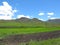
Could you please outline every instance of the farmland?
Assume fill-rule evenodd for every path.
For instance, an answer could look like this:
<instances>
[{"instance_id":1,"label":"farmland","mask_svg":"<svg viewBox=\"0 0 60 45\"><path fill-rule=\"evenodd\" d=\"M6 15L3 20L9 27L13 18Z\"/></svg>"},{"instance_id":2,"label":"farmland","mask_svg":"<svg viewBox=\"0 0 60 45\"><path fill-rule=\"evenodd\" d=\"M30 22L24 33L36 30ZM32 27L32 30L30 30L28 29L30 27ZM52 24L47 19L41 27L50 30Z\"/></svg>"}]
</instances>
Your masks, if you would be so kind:
<instances>
[{"instance_id":1,"label":"farmland","mask_svg":"<svg viewBox=\"0 0 60 45\"><path fill-rule=\"evenodd\" d=\"M34 33L43 32L47 32L52 31L59 30L60 28L53 28L55 29L51 28L0 28L0 38L8 35L17 34L23 34Z\"/></svg>"},{"instance_id":2,"label":"farmland","mask_svg":"<svg viewBox=\"0 0 60 45\"><path fill-rule=\"evenodd\" d=\"M34 45L60 45L60 38L53 38L55 39L51 39L40 41L31 41L27 43L21 43L18 45L27 45L25 44Z\"/></svg>"},{"instance_id":3,"label":"farmland","mask_svg":"<svg viewBox=\"0 0 60 45\"><path fill-rule=\"evenodd\" d=\"M36 33L40 33L49 32L56 31L60 30L60 23L59 22L47 21L46 22L44 21L39 20L35 18L33 19L21 18L23 19L11 20L0 20L0 39L3 39L11 35L20 35L24 34L22 35L27 34L31 34L34 33L32 34ZM40 40L39 42L33 40L29 42L30 45L40 45L41 44L42 45L43 42L43 45L45 44L45 42L43 41L41 42ZM46 43L48 43L49 43L49 40L47 40ZM20 44L22 45L26 44L24 43ZM52 41L54 40L56 39L52 39ZM34 43L36 42L36 44ZM57 40L58 40L58 39L57 38ZM34 41L34 42L33 43L33 41ZM54 43L54 42L53 41L53 43ZM49 44L47 44L47 45L48 45ZM52 45L52 44L51 43L51 45Z\"/></svg>"},{"instance_id":4,"label":"farmland","mask_svg":"<svg viewBox=\"0 0 60 45\"><path fill-rule=\"evenodd\" d=\"M23 31L24 29L21 29L21 31L19 30L18 32L17 30L3 30L3 31L1 31L1 35L2 37L5 37L0 39L0 43L2 41L2 44L4 44L5 45L6 44L6 45L11 45L12 43L13 45L17 45L18 44L18 45L27 45L28 44L28 45L42 45L43 44L43 45L46 45L47 44L48 45L48 44L54 45L55 44L56 45L56 44L60 44L60 43L57 42L60 42L60 38L59 37L60 37L60 30L51 30L51 31L47 31L47 30L43 31L41 30L41 32L38 32L40 30L32 31L33 29L32 30L27 30L30 28L27 29L25 27L26 31ZM26 40L27 42L25 42ZM19 41L19 40L21 40ZM34 28L35 29L35 28ZM1 40L2 39L2 40ZM20 42L21 41L21 42Z\"/></svg>"}]
</instances>

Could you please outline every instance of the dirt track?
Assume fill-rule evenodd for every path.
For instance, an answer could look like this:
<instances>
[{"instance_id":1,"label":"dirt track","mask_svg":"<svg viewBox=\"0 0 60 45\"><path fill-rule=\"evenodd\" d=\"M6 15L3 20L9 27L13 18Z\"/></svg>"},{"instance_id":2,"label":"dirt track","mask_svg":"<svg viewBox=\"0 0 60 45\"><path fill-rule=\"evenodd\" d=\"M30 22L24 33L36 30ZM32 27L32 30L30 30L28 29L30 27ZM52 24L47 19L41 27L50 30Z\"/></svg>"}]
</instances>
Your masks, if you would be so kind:
<instances>
[{"instance_id":1,"label":"dirt track","mask_svg":"<svg viewBox=\"0 0 60 45\"><path fill-rule=\"evenodd\" d=\"M9 45L9 43L13 45L17 45L17 43L23 42L27 42L31 40L37 40L35 41L45 40L49 39L56 38L60 37L60 30L57 31L50 32L46 32L36 33L29 34L25 34L15 35L11 35L3 39L0 39L0 43L8 43L8 45Z\"/></svg>"}]
</instances>

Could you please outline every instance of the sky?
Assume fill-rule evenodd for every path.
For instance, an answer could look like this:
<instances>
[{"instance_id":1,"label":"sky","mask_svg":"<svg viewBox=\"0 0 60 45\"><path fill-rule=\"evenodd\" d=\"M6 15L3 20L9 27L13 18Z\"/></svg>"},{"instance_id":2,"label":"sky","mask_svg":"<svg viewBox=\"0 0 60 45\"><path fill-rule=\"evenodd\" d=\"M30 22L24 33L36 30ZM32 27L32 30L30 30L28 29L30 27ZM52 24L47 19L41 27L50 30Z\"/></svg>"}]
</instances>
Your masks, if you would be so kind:
<instances>
[{"instance_id":1,"label":"sky","mask_svg":"<svg viewBox=\"0 0 60 45\"><path fill-rule=\"evenodd\" d=\"M0 19L4 20L8 20L17 19L22 17L31 18L38 18L40 20L47 21L45 20L52 19L59 19L60 17L60 0L0 0Z\"/></svg>"}]
</instances>

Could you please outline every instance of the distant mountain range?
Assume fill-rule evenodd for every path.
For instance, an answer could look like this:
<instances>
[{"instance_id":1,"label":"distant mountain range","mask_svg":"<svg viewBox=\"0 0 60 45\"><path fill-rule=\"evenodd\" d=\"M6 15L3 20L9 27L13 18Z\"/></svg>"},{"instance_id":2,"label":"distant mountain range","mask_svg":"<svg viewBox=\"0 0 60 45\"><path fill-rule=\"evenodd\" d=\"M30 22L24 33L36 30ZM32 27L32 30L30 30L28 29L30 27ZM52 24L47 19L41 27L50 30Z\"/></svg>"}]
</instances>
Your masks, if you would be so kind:
<instances>
[{"instance_id":1,"label":"distant mountain range","mask_svg":"<svg viewBox=\"0 0 60 45\"><path fill-rule=\"evenodd\" d=\"M52 19L48 20L48 22L55 23L60 23L60 19Z\"/></svg>"},{"instance_id":2,"label":"distant mountain range","mask_svg":"<svg viewBox=\"0 0 60 45\"><path fill-rule=\"evenodd\" d=\"M56 23L60 23L60 19L50 19L46 21L38 20L40 19L34 18L30 19L25 17L21 17L21 18L13 20L0 20L1 21L8 21L6 22L11 21L15 21L26 22L47 22Z\"/></svg>"},{"instance_id":3,"label":"distant mountain range","mask_svg":"<svg viewBox=\"0 0 60 45\"><path fill-rule=\"evenodd\" d=\"M43 27L47 26L48 27L53 27L51 26L56 27L60 27L60 19L52 19L45 21L40 20L36 18L31 19L24 17L14 20L0 20L0 27L3 26L1 27L6 26L16 26L20 27L18 26L23 27L27 27L25 26L30 27Z\"/></svg>"},{"instance_id":4,"label":"distant mountain range","mask_svg":"<svg viewBox=\"0 0 60 45\"><path fill-rule=\"evenodd\" d=\"M31 22L29 21L34 22L38 22L42 21L36 18L31 19L24 17L20 18L15 20L22 22L26 22L28 21Z\"/></svg>"},{"instance_id":5,"label":"distant mountain range","mask_svg":"<svg viewBox=\"0 0 60 45\"><path fill-rule=\"evenodd\" d=\"M29 21L34 22L47 22L56 23L60 23L60 19L50 19L46 21L43 21L36 18L31 19L24 17L23 17L19 19L15 19L18 21L23 22L21 21L25 22L27 21L31 22Z\"/></svg>"}]
</instances>

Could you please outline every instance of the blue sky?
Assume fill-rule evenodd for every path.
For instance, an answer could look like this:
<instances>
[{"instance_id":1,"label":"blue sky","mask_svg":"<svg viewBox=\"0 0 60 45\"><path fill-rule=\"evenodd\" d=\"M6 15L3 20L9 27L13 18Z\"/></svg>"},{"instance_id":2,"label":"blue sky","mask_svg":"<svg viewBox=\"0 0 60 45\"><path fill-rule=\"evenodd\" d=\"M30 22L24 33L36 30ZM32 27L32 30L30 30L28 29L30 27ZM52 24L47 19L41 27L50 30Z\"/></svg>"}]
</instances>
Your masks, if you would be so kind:
<instances>
[{"instance_id":1,"label":"blue sky","mask_svg":"<svg viewBox=\"0 0 60 45\"><path fill-rule=\"evenodd\" d=\"M53 19L60 18L60 0L1 0L0 3L0 19L9 20L23 17L32 18L37 18L41 20L45 20L44 21L49 19ZM3 7L3 8L2 9L2 7ZM8 8L9 8L9 9L8 10ZM4 9L4 10L3 11L3 9Z\"/></svg>"}]
</instances>

